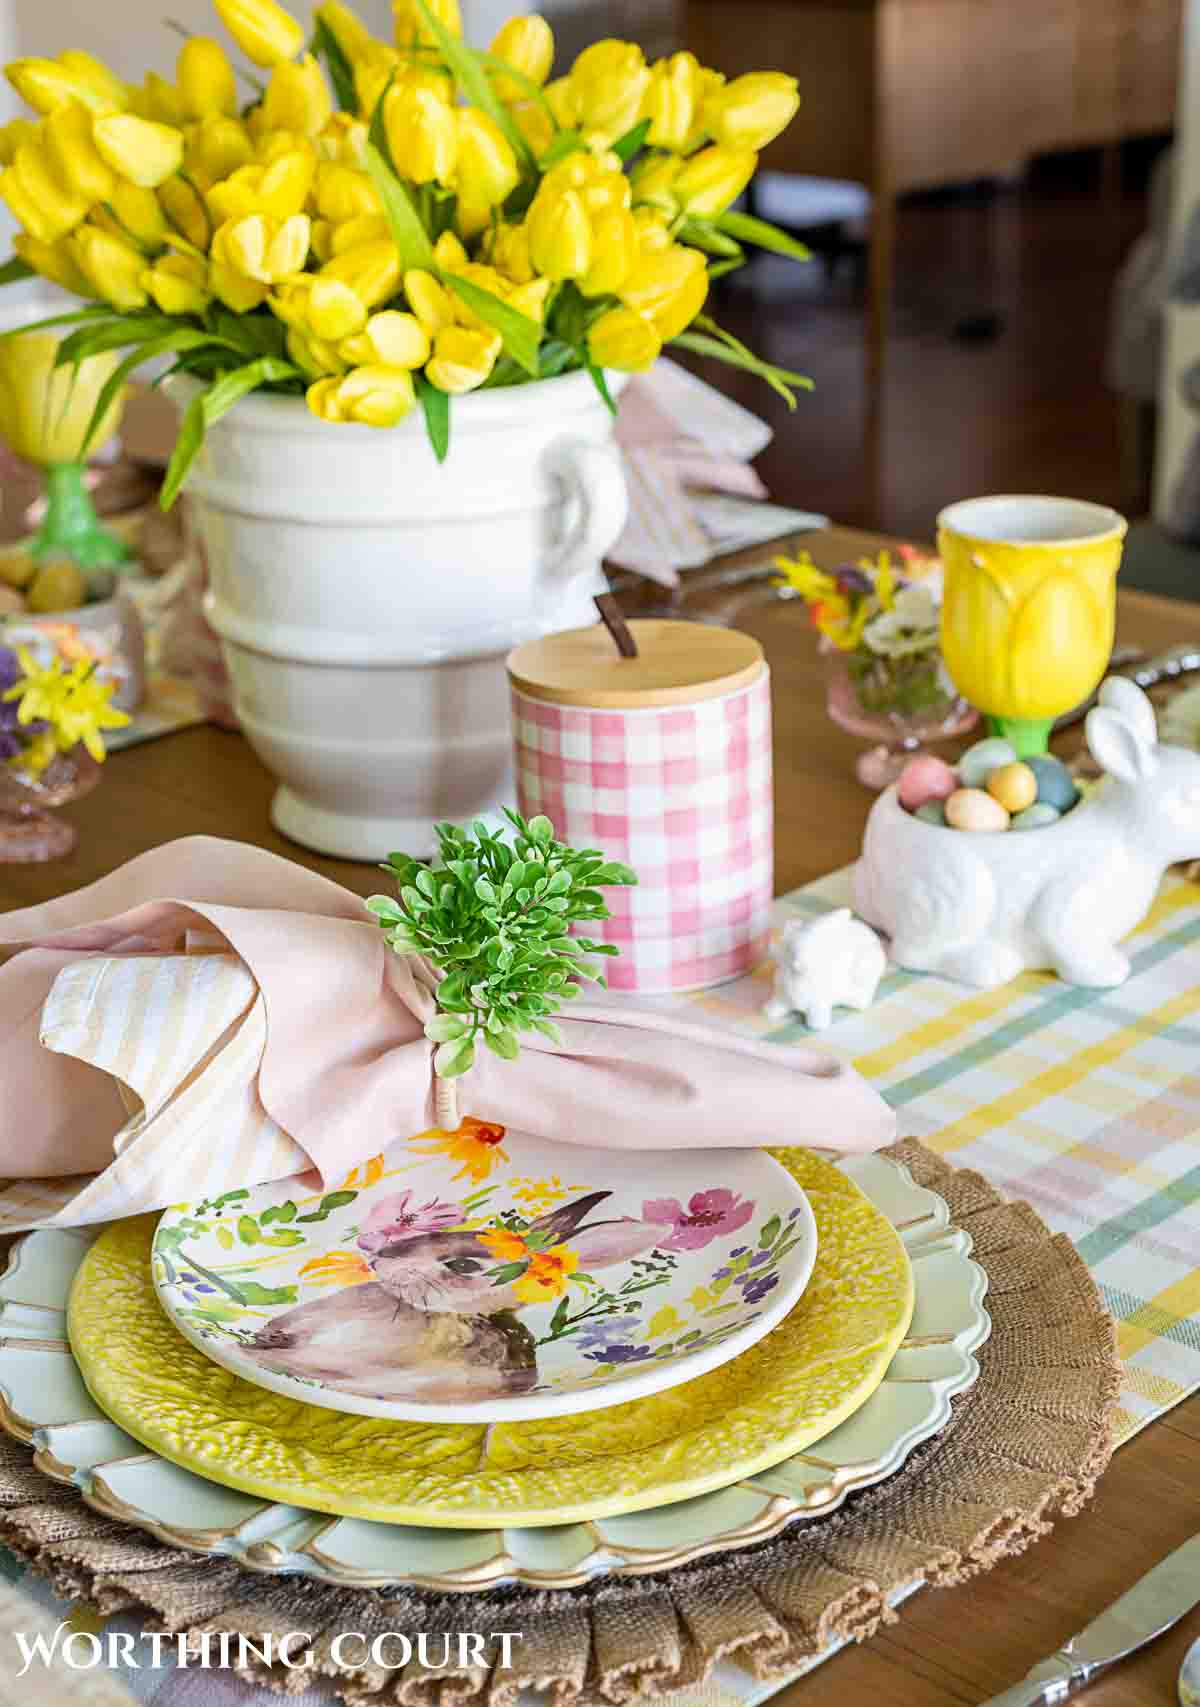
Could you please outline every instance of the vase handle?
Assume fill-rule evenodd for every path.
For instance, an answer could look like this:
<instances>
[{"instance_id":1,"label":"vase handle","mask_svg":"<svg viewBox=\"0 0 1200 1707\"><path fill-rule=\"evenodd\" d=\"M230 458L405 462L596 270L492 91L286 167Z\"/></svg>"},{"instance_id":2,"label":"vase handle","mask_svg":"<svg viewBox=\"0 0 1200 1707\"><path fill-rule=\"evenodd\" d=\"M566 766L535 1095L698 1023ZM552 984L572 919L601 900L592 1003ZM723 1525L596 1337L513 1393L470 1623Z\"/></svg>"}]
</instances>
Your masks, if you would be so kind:
<instances>
[{"instance_id":1,"label":"vase handle","mask_svg":"<svg viewBox=\"0 0 1200 1707\"><path fill-rule=\"evenodd\" d=\"M561 585L589 572L597 581L597 590L604 590L599 571L602 560L623 532L630 504L617 446L567 438L552 445L547 455L546 469L566 488L568 507L575 512L562 542L547 564L544 577Z\"/></svg>"}]
</instances>

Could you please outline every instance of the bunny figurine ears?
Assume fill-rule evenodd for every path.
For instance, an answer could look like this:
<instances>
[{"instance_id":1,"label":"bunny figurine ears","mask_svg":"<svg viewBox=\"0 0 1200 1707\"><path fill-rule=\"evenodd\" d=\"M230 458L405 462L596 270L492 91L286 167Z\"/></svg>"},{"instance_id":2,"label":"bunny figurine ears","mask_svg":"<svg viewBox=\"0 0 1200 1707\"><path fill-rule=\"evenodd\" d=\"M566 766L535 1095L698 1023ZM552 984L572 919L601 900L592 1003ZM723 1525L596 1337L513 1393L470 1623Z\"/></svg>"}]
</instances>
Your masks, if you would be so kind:
<instances>
[{"instance_id":1,"label":"bunny figurine ears","mask_svg":"<svg viewBox=\"0 0 1200 1707\"><path fill-rule=\"evenodd\" d=\"M316 1168L327 1187L395 1140L435 1126L431 1048L422 1028L434 1009L423 962L391 952L358 896L264 849L193 837L151 851L81 892L0 919L0 944L27 949L0 968L0 1175L26 1179L0 1195L0 1229L107 1219ZM895 1115L852 1068L802 1047L771 1044L662 1011L640 1011L618 997L574 1001L562 1022L562 1042L535 1035L515 1063L483 1057L461 1081L464 1110L481 1120L559 1141L629 1150L798 1144L843 1151L874 1150L895 1137Z\"/></svg>"},{"instance_id":2,"label":"bunny figurine ears","mask_svg":"<svg viewBox=\"0 0 1200 1707\"><path fill-rule=\"evenodd\" d=\"M1092 755L1105 772L1125 783L1140 782L1154 774L1158 767L1157 749L1158 735L1154 707L1144 691L1129 679L1113 676L1104 681L1098 693L1098 703L1088 714L1086 721L1087 744Z\"/></svg>"}]
</instances>

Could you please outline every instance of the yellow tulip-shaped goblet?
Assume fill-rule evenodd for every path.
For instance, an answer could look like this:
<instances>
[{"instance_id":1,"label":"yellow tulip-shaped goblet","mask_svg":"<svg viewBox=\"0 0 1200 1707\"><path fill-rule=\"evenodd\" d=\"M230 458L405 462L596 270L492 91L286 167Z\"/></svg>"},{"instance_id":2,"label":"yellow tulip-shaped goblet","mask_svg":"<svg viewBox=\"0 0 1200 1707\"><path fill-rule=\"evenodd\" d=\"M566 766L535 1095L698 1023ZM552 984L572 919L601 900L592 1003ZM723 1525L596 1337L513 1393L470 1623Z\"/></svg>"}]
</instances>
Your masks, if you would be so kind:
<instances>
[{"instance_id":1,"label":"yellow tulip-shaped goblet","mask_svg":"<svg viewBox=\"0 0 1200 1707\"><path fill-rule=\"evenodd\" d=\"M951 505L938 517L938 543L946 574L942 612L942 650L947 669L962 695L987 715L992 732L1010 739L1020 757L1045 753L1055 717L1083 701L1099 683L1110 661L1115 623L1115 584L1126 528L1124 518L1108 507L1078 500L1031 496L1005 496L968 500Z\"/></svg>"}]
</instances>

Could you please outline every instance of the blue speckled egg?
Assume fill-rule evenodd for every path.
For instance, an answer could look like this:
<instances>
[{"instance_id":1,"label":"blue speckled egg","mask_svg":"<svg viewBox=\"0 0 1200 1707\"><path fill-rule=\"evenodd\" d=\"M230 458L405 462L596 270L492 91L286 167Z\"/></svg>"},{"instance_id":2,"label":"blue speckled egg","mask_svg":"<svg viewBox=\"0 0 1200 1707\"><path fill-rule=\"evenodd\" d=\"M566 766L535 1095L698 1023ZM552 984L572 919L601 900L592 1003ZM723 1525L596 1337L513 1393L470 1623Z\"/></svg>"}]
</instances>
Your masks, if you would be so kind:
<instances>
[{"instance_id":1,"label":"blue speckled egg","mask_svg":"<svg viewBox=\"0 0 1200 1707\"><path fill-rule=\"evenodd\" d=\"M1031 830L1045 827L1058 821L1062 815L1058 809L1047 802L1039 801L1012 816L1010 827L1013 830Z\"/></svg>"},{"instance_id":2,"label":"blue speckled egg","mask_svg":"<svg viewBox=\"0 0 1200 1707\"><path fill-rule=\"evenodd\" d=\"M943 802L930 800L917 807L914 815L925 822L943 827L947 824Z\"/></svg>"},{"instance_id":3,"label":"blue speckled egg","mask_svg":"<svg viewBox=\"0 0 1200 1707\"><path fill-rule=\"evenodd\" d=\"M961 757L956 767L963 788L985 789L989 777L994 770L1015 763L1017 756L1015 750L1010 742L1000 737L990 737L972 745Z\"/></svg>"},{"instance_id":4,"label":"blue speckled egg","mask_svg":"<svg viewBox=\"0 0 1200 1707\"><path fill-rule=\"evenodd\" d=\"M1037 803L1052 806L1061 813L1070 810L1079 800L1080 792L1066 765L1056 758L1046 755L1031 758L1025 761L1034 774L1037 782Z\"/></svg>"}]
</instances>

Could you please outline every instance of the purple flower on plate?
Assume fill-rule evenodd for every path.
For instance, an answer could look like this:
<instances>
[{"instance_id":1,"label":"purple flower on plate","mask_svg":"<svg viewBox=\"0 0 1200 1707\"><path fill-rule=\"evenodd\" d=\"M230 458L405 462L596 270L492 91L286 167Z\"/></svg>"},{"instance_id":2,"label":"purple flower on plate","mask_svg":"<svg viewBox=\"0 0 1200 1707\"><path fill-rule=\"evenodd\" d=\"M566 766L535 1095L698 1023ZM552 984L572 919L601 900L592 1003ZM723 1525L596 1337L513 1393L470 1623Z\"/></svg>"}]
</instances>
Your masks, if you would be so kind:
<instances>
[{"instance_id":1,"label":"purple flower on plate","mask_svg":"<svg viewBox=\"0 0 1200 1707\"><path fill-rule=\"evenodd\" d=\"M655 1355L654 1351L647 1345L613 1344L603 1350L587 1354L593 1361L622 1365L652 1359Z\"/></svg>"},{"instance_id":2,"label":"purple flower on plate","mask_svg":"<svg viewBox=\"0 0 1200 1707\"><path fill-rule=\"evenodd\" d=\"M356 1240L359 1249L368 1252L378 1251L393 1243L419 1234L439 1232L460 1224L466 1216L462 1204L434 1198L422 1204L415 1203L413 1190L407 1189L386 1195L371 1210Z\"/></svg>"},{"instance_id":3,"label":"purple flower on plate","mask_svg":"<svg viewBox=\"0 0 1200 1707\"><path fill-rule=\"evenodd\" d=\"M778 1273L772 1273L753 1276L742 1288L743 1298L746 1303L755 1304L761 1301L778 1283L779 1279Z\"/></svg>"},{"instance_id":4,"label":"purple flower on plate","mask_svg":"<svg viewBox=\"0 0 1200 1707\"><path fill-rule=\"evenodd\" d=\"M758 1252L750 1258L747 1268L752 1269L759 1267L764 1263L771 1260L773 1253L769 1250L763 1250Z\"/></svg>"},{"instance_id":5,"label":"purple flower on plate","mask_svg":"<svg viewBox=\"0 0 1200 1707\"><path fill-rule=\"evenodd\" d=\"M665 1251L702 1250L717 1237L728 1236L743 1227L754 1214L756 1204L725 1188L715 1188L691 1195L686 1210L674 1197L643 1202L642 1219L652 1224L667 1225L671 1230L666 1237L658 1241L658 1248Z\"/></svg>"},{"instance_id":6,"label":"purple flower on plate","mask_svg":"<svg viewBox=\"0 0 1200 1707\"><path fill-rule=\"evenodd\" d=\"M628 1337L631 1325L627 1318L622 1316L603 1317L586 1323L580 1328L577 1337L577 1342L581 1348L592 1349L606 1346L617 1341Z\"/></svg>"}]
</instances>

